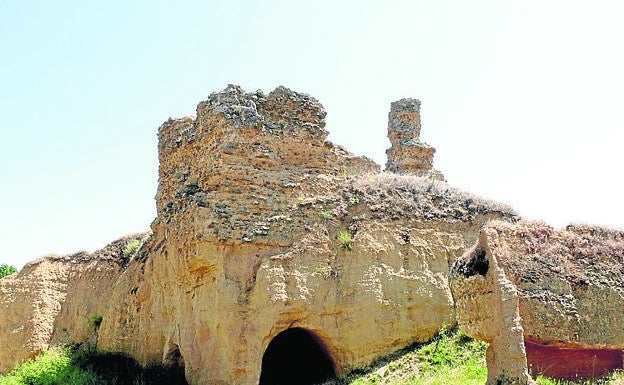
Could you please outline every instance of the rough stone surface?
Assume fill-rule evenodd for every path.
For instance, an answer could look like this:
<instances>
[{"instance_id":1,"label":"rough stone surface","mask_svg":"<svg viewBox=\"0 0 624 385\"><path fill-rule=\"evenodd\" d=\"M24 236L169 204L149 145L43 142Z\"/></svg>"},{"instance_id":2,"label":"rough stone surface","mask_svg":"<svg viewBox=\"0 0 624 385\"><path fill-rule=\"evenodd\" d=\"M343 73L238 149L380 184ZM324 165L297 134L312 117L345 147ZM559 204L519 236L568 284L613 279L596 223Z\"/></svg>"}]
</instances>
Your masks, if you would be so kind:
<instances>
[{"instance_id":1,"label":"rough stone surface","mask_svg":"<svg viewBox=\"0 0 624 385\"><path fill-rule=\"evenodd\" d=\"M460 327L469 335L490 342L492 354L488 354L489 380L492 384L498 375L513 380L528 381L528 370L562 379L597 378L623 366L624 332L621 326L624 321L624 232L585 226L570 226L564 231L557 231L541 223L517 223L493 222L483 228L478 243L453 265L451 283ZM484 275L477 267L483 267L484 255L488 266Z\"/></svg>"},{"instance_id":2,"label":"rough stone surface","mask_svg":"<svg viewBox=\"0 0 624 385\"><path fill-rule=\"evenodd\" d=\"M314 99L281 87L267 95L246 93L235 85L199 104L197 118L166 122L160 129L160 182L157 197L158 217L153 224L154 237L149 244L148 260L132 263L121 278L99 336L100 348L125 351L145 362L162 360L171 349L179 349L184 358L187 377L193 384L258 384L263 353L273 338L286 328L299 327L314 333L327 348L339 374L367 364L379 356L418 341L429 340L442 324L454 324L454 310L448 282L448 268L474 238L481 224L492 218L516 218L508 209L452 189L444 183L411 176L380 173L377 165L326 142L323 107ZM351 251L337 239L339 232L351 233Z\"/></svg>"},{"instance_id":3,"label":"rough stone surface","mask_svg":"<svg viewBox=\"0 0 624 385\"><path fill-rule=\"evenodd\" d=\"M436 149L419 140L421 130L420 111L421 101L416 99L406 98L392 103L388 118L388 136L391 142L391 148L386 151L388 158L386 166L386 170L396 173L405 174L412 174L422 176L429 176L440 180L444 180L443 176L440 172L433 169L433 157Z\"/></svg>"},{"instance_id":4,"label":"rough stone surface","mask_svg":"<svg viewBox=\"0 0 624 385\"><path fill-rule=\"evenodd\" d=\"M79 331L89 314L100 311L104 318L96 336L98 349L128 353L142 363L165 362L178 355L190 384L258 384L265 350L278 334L289 328L303 328L322 344L339 375L372 362L376 358L416 342L429 340L442 326L455 324L455 312L448 280L450 265L475 241L480 227L491 219L516 220L516 215L508 208L453 189L439 179L382 172L376 164L326 142L325 111L315 98L281 87L267 95L261 92L249 93L234 85L198 104L196 117L166 121L159 129L159 185L156 198L157 217L152 224L153 235L127 265L97 261L92 269L110 269L106 277L97 280L97 295L77 295L85 290L81 273L67 276L65 264L45 260L60 271L42 280L42 288L21 294L13 281L1 282L14 304L25 303L22 311L0 321L0 342L21 327L24 335L43 335L41 344L24 345L22 357L29 356L53 343L89 338ZM37 323L47 331L38 334L27 321L46 306L53 308ZM31 267L24 271L39 271L42 277L48 272ZM7 358L4 369L15 363ZM37 308L31 302L46 302Z\"/></svg>"},{"instance_id":5,"label":"rough stone surface","mask_svg":"<svg viewBox=\"0 0 624 385\"><path fill-rule=\"evenodd\" d=\"M92 254L80 253L64 257L49 256L27 264L19 273L0 279L0 372L6 372L16 364L34 356L53 345L62 344L72 341L84 341L90 338L92 327L89 323L89 316L104 314L108 305L107 299L112 295L113 287L127 260L123 255L123 249L129 240L142 238L143 234L123 238Z\"/></svg>"}]
</instances>

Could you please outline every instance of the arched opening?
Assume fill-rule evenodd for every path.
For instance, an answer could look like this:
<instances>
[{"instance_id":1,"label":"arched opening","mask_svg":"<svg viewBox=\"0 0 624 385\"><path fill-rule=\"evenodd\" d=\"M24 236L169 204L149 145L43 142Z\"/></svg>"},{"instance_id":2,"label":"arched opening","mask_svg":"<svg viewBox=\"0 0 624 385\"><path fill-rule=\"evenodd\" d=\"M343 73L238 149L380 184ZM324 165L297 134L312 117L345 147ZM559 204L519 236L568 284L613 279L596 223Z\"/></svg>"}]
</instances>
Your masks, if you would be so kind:
<instances>
[{"instance_id":1,"label":"arched opening","mask_svg":"<svg viewBox=\"0 0 624 385\"><path fill-rule=\"evenodd\" d=\"M327 349L319 338L310 331L300 328L292 328L279 333L269 344L263 356L261 373L259 385L287 385L291 384L304 385L312 385L319 384L331 378L335 378L336 374L333 361Z\"/></svg>"},{"instance_id":2,"label":"arched opening","mask_svg":"<svg viewBox=\"0 0 624 385\"><path fill-rule=\"evenodd\" d=\"M174 345L166 354L163 364L164 364L159 373L159 383L171 385L187 385L187 382L185 378L185 365L184 358L181 353L178 345Z\"/></svg>"}]
</instances>

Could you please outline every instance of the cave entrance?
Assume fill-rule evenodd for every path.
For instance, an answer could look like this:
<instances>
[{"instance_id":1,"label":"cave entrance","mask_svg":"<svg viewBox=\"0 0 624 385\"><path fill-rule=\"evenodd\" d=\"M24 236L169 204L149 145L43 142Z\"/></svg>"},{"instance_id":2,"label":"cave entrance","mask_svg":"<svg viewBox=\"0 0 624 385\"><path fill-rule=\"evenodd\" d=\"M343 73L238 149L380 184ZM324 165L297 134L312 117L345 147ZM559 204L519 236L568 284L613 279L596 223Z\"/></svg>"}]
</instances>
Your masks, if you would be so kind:
<instances>
[{"instance_id":1,"label":"cave entrance","mask_svg":"<svg viewBox=\"0 0 624 385\"><path fill-rule=\"evenodd\" d=\"M185 362L178 345L174 345L168 352L165 357L163 364L164 364L158 371L158 378L156 383L159 383L171 385L188 385L185 376Z\"/></svg>"},{"instance_id":2,"label":"cave entrance","mask_svg":"<svg viewBox=\"0 0 624 385\"><path fill-rule=\"evenodd\" d=\"M261 373L259 385L312 385L319 384L331 378L335 378L336 374L333 361L327 349L319 338L308 330L300 328L290 328L278 334L269 344L263 356Z\"/></svg>"}]
</instances>

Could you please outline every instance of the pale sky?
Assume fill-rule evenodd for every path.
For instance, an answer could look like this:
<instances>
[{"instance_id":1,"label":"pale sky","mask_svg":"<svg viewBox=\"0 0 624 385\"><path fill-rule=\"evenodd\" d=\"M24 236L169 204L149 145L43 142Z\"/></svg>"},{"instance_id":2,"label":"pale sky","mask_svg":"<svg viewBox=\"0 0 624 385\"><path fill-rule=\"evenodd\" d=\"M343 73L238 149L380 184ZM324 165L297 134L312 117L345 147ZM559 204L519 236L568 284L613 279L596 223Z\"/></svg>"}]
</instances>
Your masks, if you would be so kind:
<instances>
[{"instance_id":1,"label":"pale sky","mask_svg":"<svg viewBox=\"0 0 624 385\"><path fill-rule=\"evenodd\" d=\"M624 229L623 185L620 171L624 161L624 0L360 1L100 1L7 1L0 2L0 200L3 204L0 225L0 262L18 266L45 254L97 249L128 233L147 230L154 217L157 180L157 127L168 118L194 115L196 105L211 93L235 82L251 92L259 88L267 92L280 85L313 95L326 107L330 140L385 165L387 116L390 102L407 96L421 99L422 139L437 149L435 165L453 186L511 205L526 219L541 219L559 228L575 221Z\"/></svg>"}]
</instances>

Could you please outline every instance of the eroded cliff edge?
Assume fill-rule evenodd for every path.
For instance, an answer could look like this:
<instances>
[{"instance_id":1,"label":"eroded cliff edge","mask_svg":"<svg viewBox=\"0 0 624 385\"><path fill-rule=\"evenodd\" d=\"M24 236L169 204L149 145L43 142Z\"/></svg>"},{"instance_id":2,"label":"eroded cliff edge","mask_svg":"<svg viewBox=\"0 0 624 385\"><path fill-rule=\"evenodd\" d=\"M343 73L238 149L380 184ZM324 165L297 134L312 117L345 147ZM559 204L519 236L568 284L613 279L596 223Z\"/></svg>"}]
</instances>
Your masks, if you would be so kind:
<instances>
[{"instance_id":1,"label":"eroded cliff edge","mask_svg":"<svg viewBox=\"0 0 624 385\"><path fill-rule=\"evenodd\" d=\"M166 121L159 129L159 185L157 195L157 217L152 225L153 235L129 265L113 269L88 295L104 317L98 333L98 349L125 352L143 362L166 362L173 357L184 366L190 384L257 384L268 370L267 347L285 330L299 329L312 337L325 353L337 376L414 342L429 340L442 325L455 324L455 311L448 280L449 267L476 240L479 228L491 219L517 220L511 209L453 189L442 181L442 175L433 169L433 148L419 141L420 103L410 98L392 105L388 129L393 147L389 152L388 170L383 173L373 161L356 156L326 141L325 110L315 98L280 87L268 94L248 93L233 85L198 104L196 117ZM85 322L92 310L74 311L75 324ZM0 362L13 362L21 356L0 357ZM5 309L14 307L18 299L6 301ZM70 280L60 293L73 286Z\"/></svg>"},{"instance_id":2,"label":"eroded cliff edge","mask_svg":"<svg viewBox=\"0 0 624 385\"><path fill-rule=\"evenodd\" d=\"M19 273L0 279L0 372L5 372L11 369L18 363L33 357L52 346L82 341L97 337L89 322L89 317L102 315L107 312L114 285L129 261L129 256L124 255L124 249L129 242L143 240L148 234L135 234L120 239L93 253L82 252L66 256L48 256L29 263Z\"/></svg>"},{"instance_id":3,"label":"eroded cliff edge","mask_svg":"<svg viewBox=\"0 0 624 385\"><path fill-rule=\"evenodd\" d=\"M458 324L467 334L490 343L487 354L489 384L533 383L528 372L566 380L595 379L624 366L624 232L582 225L570 226L565 230L556 230L542 223L522 222L514 224L495 221L485 225L476 244L456 262L451 271L451 286L456 304Z\"/></svg>"}]
</instances>

